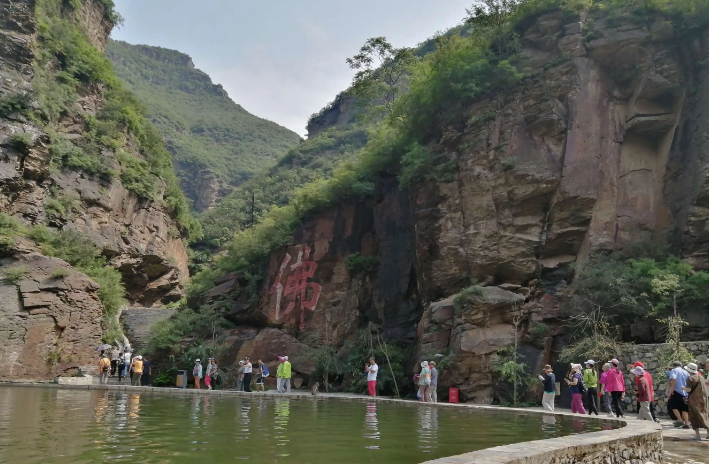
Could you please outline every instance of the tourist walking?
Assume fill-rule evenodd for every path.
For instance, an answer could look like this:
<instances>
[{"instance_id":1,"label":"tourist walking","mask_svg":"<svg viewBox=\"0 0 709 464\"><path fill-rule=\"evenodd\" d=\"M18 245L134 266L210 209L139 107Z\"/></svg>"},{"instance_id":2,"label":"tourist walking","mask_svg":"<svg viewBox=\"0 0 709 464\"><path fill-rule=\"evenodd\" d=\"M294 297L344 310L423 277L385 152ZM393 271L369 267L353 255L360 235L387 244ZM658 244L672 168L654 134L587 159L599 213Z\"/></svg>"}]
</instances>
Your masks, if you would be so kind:
<instances>
[{"instance_id":1,"label":"tourist walking","mask_svg":"<svg viewBox=\"0 0 709 464\"><path fill-rule=\"evenodd\" d=\"M635 383L636 383L637 399L640 405L638 417L638 420L653 420L650 410L650 404L653 398L651 389L643 368L639 366L633 368L632 373L636 376Z\"/></svg>"},{"instance_id":2,"label":"tourist walking","mask_svg":"<svg viewBox=\"0 0 709 464\"><path fill-rule=\"evenodd\" d=\"M605 409L608 417L615 417L612 408L612 400L610 392L606 387L608 372L611 367L610 363L605 363L602 367L602 371L598 382L600 387L599 396L601 396L603 400Z\"/></svg>"},{"instance_id":3,"label":"tourist walking","mask_svg":"<svg viewBox=\"0 0 709 464\"><path fill-rule=\"evenodd\" d=\"M143 363L142 356L138 355L133 360L131 364L131 369L133 373L131 380L131 384L134 386L141 386L141 382L143 371Z\"/></svg>"},{"instance_id":4,"label":"tourist walking","mask_svg":"<svg viewBox=\"0 0 709 464\"><path fill-rule=\"evenodd\" d=\"M431 384L429 390L429 402L437 403L437 395L438 375L438 371L436 367L437 366L435 361L431 361L429 364L431 372Z\"/></svg>"},{"instance_id":5,"label":"tourist walking","mask_svg":"<svg viewBox=\"0 0 709 464\"><path fill-rule=\"evenodd\" d=\"M253 367L249 357L245 357L244 374L244 392L251 392L251 386L250 388L252 377Z\"/></svg>"},{"instance_id":6,"label":"tourist walking","mask_svg":"<svg viewBox=\"0 0 709 464\"><path fill-rule=\"evenodd\" d=\"M123 372L123 377L128 377L129 372L131 364L131 353L129 348L126 348L124 353L123 356L123 363L124 367Z\"/></svg>"},{"instance_id":7,"label":"tourist walking","mask_svg":"<svg viewBox=\"0 0 709 464\"><path fill-rule=\"evenodd\" d=\"M653 379L651 373L645 369L644 363L637 361L631 365L631 371L637 367L641 367L644 371L643 375L648 383L648 387L650 395L650 401L649 405L650 413L653 421L658 423L660 422L657 418L655 405L654 400L654 390ZM640 403L638 400L637 406L638 412L640 409ZM636 391L637 389L638 378L636 376Z\"/></svg>"},{"instance_id":8,"label":"tourist walking","mask_svg":"<svg viewBox=\"0 0 709 464\"><path fill-rule=\"evenodd\" d=\"M258 358L257 362L258 366L256 382L256 387L257 391L265 391L265 379L269 374L268 368L262 360Z\"/></svg>"},{"instance_id":9,"label":"tourist walking","mask_svg":"<svg viewBox=\"0 0 709 464\"><path fill-rule=\"evenodd\" d=\"M672 369L669 374L670 382L668 392L668 410L673 411L676 419L674 426L689 429L688 405L685 401L689 394L684 389L687 385L690 374L682 367L682 363L674 360Z\"/></svg>"},{"instance_id":10,"label":"tourist walking","mask_svg":"<svg viewBox=\"0 0 709 464\"><path fill-rule=\"evenodd\" d=\"M203 369L204 371L204 383L207 387L208 390L212 390L210 373L212 365L212 359L214 358L208 358L208 361L206 365Z\"/></svg>"},{"instance_id":11,"label":"tourist walking","mask_svg":"<svg viewBox=\"0 0 709 464\"><path fill-rule=\"evenodd\" d=\"M709 419L707 416L707 393L705 381L699 373L698 366L694 363L690 363L683 369L691 374L687 381L687 385L684 387L684 391L688 393L688 399L687 403L688 409L688 417L697 440L701 439L699 432L700 427L707 430L707 439L709 439Z\"/></svg>"},{"instance_id":12,"label":"tourist walking","mask_svg":"<svg viewBox=\"0 0 709 464\"><path fill-rule=\"evenodd\" d=\"M623 372L618 367L620 362L615 358L610 361L611 367L607 372L607 375L605 387L611 393L612 406L616 416L620 418L624 417L621 401L625 399L625 386Z\"/></svg>"},{"instance_id":13,"label":"tourist walking","mask_svg":"<svg viewBox=\"0 0 709 464\"><path fill-rule=\"evenodd\" d=\"M99 361L98 367L99 373L99 384L107 384L107 380L110 373L111 366L111 362L107 355L104 352Z\"/></svg>"},{"instance_id":14,"label":"tourist walking","mask_svg":"<svg viewBox=\"0 0 709 464\"><path fill-rule=\"evenodd\" d=\"M152 372L151 363L147 356L142 356L143 366L143 373L141 379L141 386L151 386L151 380Z\"/></svg>"},{"instance_id":15,"label":"tourist walking","mask_svg":"<svg viewBox=\"0 0 709 464\"><path fill-rule=\"evenodd\" d=\"M571 409L572 413L586 414L586 411L583 405L583 396L581 387L583 383L581 371L581 365L577 364L570 364L570 369L568 377L565 381L570 388L572 396Z\"/></svg>"},{"instance_id":16,"label":"tourist walking","mask_svg":"<svg viewBox=\"0 0 709 464\"><path fill-rule=\"evenodd\" d=\"M115 345L111 353L111 369L110 373L111 377L115 376L117 370L120 363L121 355L119 348Z\"/></svg>"},{"instance_id":17,"label":"tourist walking","mask_svg":"<svg viewBox=\"0 0 709 464\"><path fill-rule=\"evenodd\" d=\"M244 391L243 385L244 383L245 362L243 361L239 361L239 366L237 372L237 378L236 385L237 391Z\"/></svg>"},{"instance_id":18,"label":"tourist walking","mask_svg":"<svg viewBox=\"0 0 709 464\"><path fill-rule=\"evenodd\" d=\"M377 365L374 357L369 358L369 364L365 364L365 371L367 374L367 380L368 392L369 396L376 397L376 388L378 369L378 365Z\"/></svg>"},{"instance_id":19,"label":"tourist walking","mask_svg":"<svg viewBox=\"0 0 709 464\"><path fill-rule=\"evenodd\" d=\"M428 396L428 389L430 388L431 378L429 366L427 361L423 361L421 364L421 371L419 375L419 402L427 402Z\"/></svg>"},{"instance_id":20,"label":"tourist walking","mask_svg":"<svg viewBox=\"0 0 709 464\"><path fill-rule=\"evenodd\" d=\"M196 389L200 389L200 380L203 374L203 367L202 367L200 359L196 359L195 364L193 368L194 384L194 388Z\"/></svg>"},{"instance_id":21,"label":"tourist walking","mask_svg":"<svg viewBox=\"0 0 709 464\"><path fill-rule=\"evenodd\" d=\"M280 362L277 371L277 391L280 393L284 393L284 389L290 394L291 365L288 360L288 356L282 356L278 358Z\"/></svg>"},{"instance_id":22,"label":"tourist walking","mask_svg":"<svg viewBox=\"0 0 709 464\"><path fill-rule=\"evenodd\" d=\"M544 409L554 413L554 405L556 393L556 382L552 367L549 365L545 365L543 369L543 375L539 375L538 377L543 383L543 390L542 405Z\"/></svg>"},{"instance_id":23,"label":"tourist walking","mask_svg":"<svg viewBox=\"0 0 709 464\"><path fill-rule=\"evenodd\" d=\"M205 382L208 376L209 378L209 384L208 388L212 390L216 390L217 386L218 376L218 366L214 358L210 358L209 363L207 367L207 372L205 376Z\"/></svg>"},{"instance_id":24,"label":"tourist walking","mask_svg":"<svg viewBox=\"0 0 709 464\"><path fill-rule=\"evenodd\" d=\"M589 409L588 414L591 415L594 413L598 416L598 410L596 402L598 401L598 375L594 368L595 363L592 359L585 362L585 368L582 375L583 383L587 390L587 397L589 404Z\"/></svg>"}]
</instances>

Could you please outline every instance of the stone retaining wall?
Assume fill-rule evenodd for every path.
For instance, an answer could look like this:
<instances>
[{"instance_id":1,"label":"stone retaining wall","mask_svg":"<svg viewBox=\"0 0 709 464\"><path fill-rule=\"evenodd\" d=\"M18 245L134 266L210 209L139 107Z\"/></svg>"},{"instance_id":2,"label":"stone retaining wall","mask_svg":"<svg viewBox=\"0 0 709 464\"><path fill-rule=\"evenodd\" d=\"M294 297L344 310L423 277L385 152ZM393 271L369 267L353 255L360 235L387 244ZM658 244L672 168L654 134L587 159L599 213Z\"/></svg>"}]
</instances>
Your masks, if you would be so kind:
<instances>
[{"instance_id":1,"label":"stone retaining wall","mask_svg":"<svg viewBox=\"0 0 709 464\"><path fill-rule=\"evenodd\" d=\"M557 438L512 444L430 461L424 464L571 464L579 463L590 464L645 464L649 462L657 464L662 463L662 434L660 426L652 422L629 420L623 428ZM104 390L188 396L203 395L226 397L231 396L273 398L281 396L273 393L255 392L250 393L222 390L205 390L107 385L68 385L9 383L0 382L0 386L8 386L94 390ZM354 401L403 403L408 405L419 404L411 401L381 397L374 398L357 395L322 394L315 398L306 392L285 395L291 399L331 399L349 401ZM525 408L502 408L494 406L467 404L432 403L427 406L489 410L527 414L550 414L544 411ZM567 413L554 413L558 416L572 416L580 420L598 420L606 422L615 421L598 418L581 417Z\"/></svg>"},{"instance_id":2,"label":"stone retaining wall","mask_svg":"<svg viewBox=\"0 0 709 464\"><path fill-rule=\"evenodd\" d=\"M641 361L653 376L655 396L655 403L658 413L666 414L666 393L670 384L665 374L667 366L661 366L658 354L667 345L663 344L647 344L645 345L629 345L625 351L617 358L622 363L621 367L625 375L626 391L628 393L625 400L627 411L636 412L637 398L631 394L634 388L634 377L628 373L631 364L637 361ZM682 342L682 345L695 355L695 361L702 370L709 356L709 341Z\"/></svg>"}]
</instances>

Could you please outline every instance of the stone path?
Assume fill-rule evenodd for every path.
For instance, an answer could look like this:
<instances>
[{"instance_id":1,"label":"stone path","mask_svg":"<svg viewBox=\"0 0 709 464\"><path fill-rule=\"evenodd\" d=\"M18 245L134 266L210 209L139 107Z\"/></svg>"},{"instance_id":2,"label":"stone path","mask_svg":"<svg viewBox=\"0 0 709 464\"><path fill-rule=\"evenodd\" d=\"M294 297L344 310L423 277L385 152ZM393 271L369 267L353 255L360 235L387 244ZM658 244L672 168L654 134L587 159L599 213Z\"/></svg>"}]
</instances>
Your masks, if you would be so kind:
<instances>
[{"instance_id":1,"label":"stone path","mask_svg":"<svg viewBox=\"0 0 709 464\"><path fill-rule=\"evenodd\" d=\"M155 324L168 318L174 314L176 310L168 309L156 309L134 308L125 309L121 312L120 321L135 353L139 354L147 348L150 332L150 327Z\"/></svg>"}]
</instances>

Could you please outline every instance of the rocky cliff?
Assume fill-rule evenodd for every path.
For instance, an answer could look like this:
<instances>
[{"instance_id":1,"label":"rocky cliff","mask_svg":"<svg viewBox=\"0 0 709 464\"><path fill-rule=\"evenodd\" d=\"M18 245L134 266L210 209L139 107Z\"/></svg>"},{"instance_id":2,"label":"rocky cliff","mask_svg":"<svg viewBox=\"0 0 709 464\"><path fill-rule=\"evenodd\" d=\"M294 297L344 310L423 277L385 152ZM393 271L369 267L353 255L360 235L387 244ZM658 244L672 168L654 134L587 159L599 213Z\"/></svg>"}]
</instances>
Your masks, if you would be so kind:
<instances>
[{"instance_id":1,"label":"rocky cliff","mask_svg":"<svg viewBox=\"0 0 709 464\"><path fill-rule=\"evenodd\" d=\"M241 275L225 276L204 299L234 298L230 319L253 328L224 336L234 346L234 359L254 352L276 354L303 344L313 348L326 344L339 349L370 321L380 325L387 340L409 348L410 369L418 359L444 359L448 365L440 387L458 386L465 401L489 402L496 396L493 372L500 349L511 345L518 330L525 362L534 370L549 361L559 342L559 293L573 280L573 266L595 251L622 251L632 243L647 240L671 240L698 269L709 266L707 232L707 182L706 138L709 74L703 64L709 52L706 34L679 41L672 25L660 17L648 24L610 22L600 14L570 21L562 12L551 12L530 20L519 36L521 50L516 68L526 72L522 87L514 93L489 95L472 103L451 108L429 150L454 162L457 167L445 181L429 181L403 191L393 178L381 177L376 193L363 201L312 215L293 233L291 246L272 253L264 267L266 276L257 303L248 302ZM374 259L379 265L359 273L346 263L354 253ZM345 111L336 104L320 118L337 125Z\"/></svg>"},{"instance_id":2,"label":"rocky cliff","mask_svg":"<svg viewBox=\"0 0 709 464\"><path fill-rule=\"evenodd\" d=\"M183 229L175 211L180 198L172 189L169 179L155 175L159 161L151 156L147 138L134 134L141 119L123 104L131 98L114 85L101 53L116 16L110 1L87 0L71 6L51 0L1 0L0 5L0 173L0 271L3 275L0 331L7 342L0 345L0 378L47 378L93 362L93 350L114 324L123 298L143 307L180 300L188 273ZM108 116L113 108L134 119L127 125ZM64 35L48 46L48 35L61 29ZM59 42L63 47L60 61L53 49ZM139 186L149 187L138 195ZM78 71L77 62L86 65Z\"/></svg>"}]
</instances>

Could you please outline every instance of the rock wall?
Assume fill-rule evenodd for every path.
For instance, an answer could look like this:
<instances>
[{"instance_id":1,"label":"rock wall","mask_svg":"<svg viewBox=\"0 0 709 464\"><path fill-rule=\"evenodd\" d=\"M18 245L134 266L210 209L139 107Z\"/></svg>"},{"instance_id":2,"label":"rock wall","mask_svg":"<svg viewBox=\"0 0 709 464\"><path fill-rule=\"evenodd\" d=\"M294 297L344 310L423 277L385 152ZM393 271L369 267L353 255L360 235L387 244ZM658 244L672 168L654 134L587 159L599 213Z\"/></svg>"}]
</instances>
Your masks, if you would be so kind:
<instances>
[{"instance_id":1,"label":"rock wall","mask_svg":"<svg viewBox=\"0 0 709 464\"><path fill-rule=\"evenodd\" d=\"M573 278L573 265L595 251L622 251L635 242L672 239L699 269L708 265L703 203L709 189L705 181L709 165L703 157L708 70L696 65L708 56L705 36L678 42L669 23L660 19L651 26L607 24L603 16L570 22L561 12L541 15L521 35L521 61L516 65L528 75L520 89L449 109L440 128L440 138L428 148L458 165L446 182L430 181L409 190L400 190L393 179L382 179L376 194L365 201L312 215L293 235L293 245L272 254L264 266L266 278L256 305L240 294L240 276L225 276L207 298L217 298L229 292L235 297L231 316L235 322L254 327L271 327L310 347L328 343L338 348L369 321L383 325L386 338L410 349L410 369L420 359L444 359L452 364L442 377L442 385L460 387L463 401L487 402L505 395L495 384L492 371L500 350L515 341L514 314L525 314L516 326L523 357L532 370L549 361L560 340L560 297ZM361 276L348 271L344 260L353 253L379 258L380 265L376 273ZM457 310L454 299L473 282L479 282L483 294L464 297ZM343 112L339 100L319 118L336 124Z\"/></svg>"},{"instance_id":2,"label":"rock wall","mask_svg":"<svg viewBox=\"0 0 709 464\"><path fill-rule=\"evenodd\" d=\"M124 187L118 179L108 180L72 170L50 168L49 138L44 129L21 114L10 113L0 117L0 212L13 216L26 226L44 224L53 229L76 231L88 241L97 245L110 264L121 272L129 301L141 306L151 306L179 300L183 295L183 285L188 276L186 250L176 222L162 203L140 199ZM8 342L0 345L0 377L39 379L70 373L78 365L95 363L93 349L101 342L103 308L97 295L98 285L62 261L42 256L39 248L29 240L20 240L10 251L5 246L0 254L0 270L26 268L26 276L16 284L4 278L0 283L4 295L0 312L0 332ZM37 28L33 0L0 0L0 99L24 98L32 100L34 50ZM70 140L79 140L86 135L85 117L97 114L103 104L101 86L93 85L79 89L79 98L73 110L63 116L54 129ZM106 19L103 4L98 0L84 0L82 8L75 11L73 18L85 31L93 45L102 50L113 25ZM62 217L49 212L48 203L59 197L72 205ZM106 148L101 155L110 163L118 164L116 153ZM18 134L29 140L27 147L20 147L13 141Z\"/></svg>"},{"instance_id":3,"label":"rock wall","mask_svg":"<svg viewBox=\"0 0 709 464\"><path fill-rule=\"evenodd\" d=\"M79 365L96 363L95 348L101 343L103 308L97 294L100 286L85 275L77 272L66 263L58 259L45 257L36 253L29 253L17 260L0 259L0 273L10 269L19 270L21 276L16 283L0 279L0 340L0 379L21 379L38 380L75 372Z\"/></svg>"},{"instance_id":4,"label":"rock wall","mask_svg":"<svg viewBox=\"0 0 709 464\"><path fill-rule=\"evenodd\" d=\"M624 352L619 355L618 359L622 364L620 368L624 371L627 396L625 400L627 411L637 412L637 398L630 393L635 389L634 376L628 373L631 364L637 361L643 362L647 371L652 374L656 409L660 414L668 414L667 407L666 394L669 387L669 381L665 373L669 367L660 364L660 352L668 346L664 344L654 344L652 345L629 345ZM705 364L709 358L709 341L696 341L681 343L684 347L696 356L695 361L701 370L705 368Z\"/></svg>"}]
</instances>

